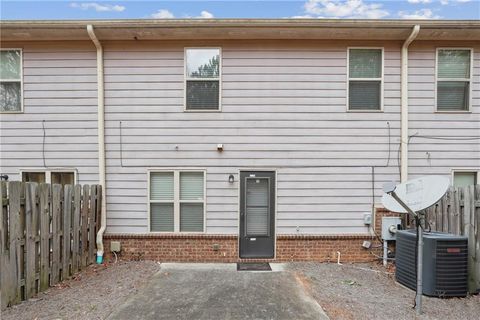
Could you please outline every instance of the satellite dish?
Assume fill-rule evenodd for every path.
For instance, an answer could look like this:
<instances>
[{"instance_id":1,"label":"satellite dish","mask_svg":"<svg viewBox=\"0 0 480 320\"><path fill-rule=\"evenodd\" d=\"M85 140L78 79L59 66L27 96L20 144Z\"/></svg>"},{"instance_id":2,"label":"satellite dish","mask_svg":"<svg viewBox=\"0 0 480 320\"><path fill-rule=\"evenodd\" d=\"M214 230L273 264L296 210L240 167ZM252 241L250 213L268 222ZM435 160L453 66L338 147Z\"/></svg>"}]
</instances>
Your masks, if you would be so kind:
<instances>
[{"instance_id":1,"label":"satellite dish","mask_svg":"<svg viewBox=\"0 0 480 320\"><path fill-rule=\"evenodd\" d=\"M438 202L445 194L449 188L450 184L449 179L442 176L426 176L410 180L404 183L397 185L394 190L396 195L413 211L415 212L423 210ZM382 199L383 206L390 211L401 213L408 213L391 195L384 193ZM385 184L386 192L390 191L392 185L388 184Z\"/></svg>"}]
</instances>

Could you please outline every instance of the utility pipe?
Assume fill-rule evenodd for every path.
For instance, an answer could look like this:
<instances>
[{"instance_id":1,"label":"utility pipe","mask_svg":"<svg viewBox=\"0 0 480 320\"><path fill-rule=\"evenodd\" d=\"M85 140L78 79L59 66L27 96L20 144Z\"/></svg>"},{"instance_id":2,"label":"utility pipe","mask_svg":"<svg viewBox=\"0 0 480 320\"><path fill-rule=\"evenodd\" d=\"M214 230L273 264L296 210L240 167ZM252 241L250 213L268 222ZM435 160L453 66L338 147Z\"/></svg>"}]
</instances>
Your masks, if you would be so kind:
<instances>
[{"instance_id":1,"label":"utility pipe","mask_svg":"<svg viewBox=\"0 0 480 320\"><path fill-rule=\"evenodd\" d=\"M420 30L420 25L415 25L410 35L404 43L401 50L401 171L400 178L402 183L408 181L408 128L409 130L408 121L408 60L408 47L414 40L417 36Z\"/></svg>"},{"instance_id":2,"label":"utility pipe","mask_svg":"<svg viewBox=\"0 0 480 320\"><path fill-rule=\"evenodd\" d=\"M105 131L104 108L105 110L104 101L104 82L103 47L96 36L92 25L87 25L87 31L90 38L94 44L97 50L97 85L98 107L98 155L99 183L102 187L101 210L101 226L97 234L96 242L97 246L97 257L96 262L100 265L103 261L104 250L103 237L106 227L106 190L105 147Z\"/></svg>"}]
</instances>

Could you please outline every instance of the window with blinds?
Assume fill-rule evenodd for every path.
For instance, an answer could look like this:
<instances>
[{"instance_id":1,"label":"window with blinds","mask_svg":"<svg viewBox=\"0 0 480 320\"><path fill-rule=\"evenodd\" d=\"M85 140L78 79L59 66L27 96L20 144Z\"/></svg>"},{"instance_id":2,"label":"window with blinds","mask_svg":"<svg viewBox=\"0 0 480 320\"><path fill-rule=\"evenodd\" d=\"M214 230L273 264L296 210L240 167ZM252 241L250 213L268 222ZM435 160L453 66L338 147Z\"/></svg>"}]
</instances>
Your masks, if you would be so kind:
<instances>
[{"instance_id":1,"label":"window with blinds","mask_svg":"<svg viewBox=\"0 0 480 320\"><path fill-rule=\"evenodd\" d=\"M437 86L436 103L438 111L469 111L471 75L471 65L472 51L469 49L437 49L437 68L436 72Z\"/></svg>"},{"instance_id":2,"label":"window with blinds","mask_svg":"<svg viewBox=\"0 0 480 320\"><path fill-rule=\"evenodd\" d=\"M18 49L1 49L0 52L0 112L22 112L22 51Z\"/></svg>"},{"instance_id":3,"label":"window with blinds","mask_svg":"<svg viewBox=\"0 0 480 320\"><path fill-rule=\"evenodd\" d=\"M185 105L186 110L195 110L199 111L220 110L220 89L221 85L220 81L221 59L220 48L187 48L185 51Z\"/></svg>"},{"instance_id":4,"label":"window with blinds","mask_svg":"<svg viewBox=\"0 0 480 320\"><path fill-rule=\"evenodd\" d=\"M152 232L204 232L205 195L204 193L205 187L205 173L202 171L189 171L176 170L165 172L150 172L150 228Z\"/></svg>"},{"instance_id":5,"label":"window with blinds","mask_svg":"<svg viewBox=\"0 0 480 320\"><path fill-rule=\"evenodd\" d=\"M381 110L382 108L383 69L383 49L368 49L359 48L355 49L349 49L348 74L348 110L372 111Z\"/></svg>"}]
</instances>

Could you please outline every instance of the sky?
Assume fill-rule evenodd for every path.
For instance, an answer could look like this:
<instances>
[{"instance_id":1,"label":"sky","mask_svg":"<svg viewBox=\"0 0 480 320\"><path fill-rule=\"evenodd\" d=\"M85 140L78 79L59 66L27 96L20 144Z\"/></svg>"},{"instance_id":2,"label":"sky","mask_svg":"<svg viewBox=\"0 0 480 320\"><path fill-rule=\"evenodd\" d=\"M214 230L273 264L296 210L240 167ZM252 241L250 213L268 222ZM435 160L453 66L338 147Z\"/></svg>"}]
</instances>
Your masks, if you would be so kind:
<instances>
[{"instance_id":1,"label":"sky","mask_svg":"<svg viewBox=\"0 0 480 320\"><path fill-rule=\"evenodd\" d=\"M235 0L199 1L186 0L168 1L69 1L64 0L46 1L0 0L0 20L63 19L134 19L209 18L343 18L370 19L480 19L480 0L282 0L278 1L266 0L233 1Z\"/></svg>"}]
</instances>

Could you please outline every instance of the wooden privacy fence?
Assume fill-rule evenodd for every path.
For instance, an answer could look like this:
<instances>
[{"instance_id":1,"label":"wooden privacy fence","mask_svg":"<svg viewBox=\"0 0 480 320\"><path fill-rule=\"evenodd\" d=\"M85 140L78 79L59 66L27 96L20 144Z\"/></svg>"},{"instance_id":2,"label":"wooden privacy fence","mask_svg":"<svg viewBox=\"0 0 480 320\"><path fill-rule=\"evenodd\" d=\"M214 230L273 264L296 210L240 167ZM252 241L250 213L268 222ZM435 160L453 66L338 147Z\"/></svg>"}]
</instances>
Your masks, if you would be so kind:
<instances>
[{"instance_id":1,"label":"wooden privacy fence","mask_svg":"<svg viewBox=\"0 0 480 320\"><path fill-rule=\"evenodd\" d=\"M100 221L102 189L97 184L92 186L48 184L44 184L1 181L0 186L0 206L1 210L0 219L0 278L1 308L18 303L29 298L53 285L68 278L78 271L95 261L96 235Z\"/></svg>"},{"instance_id":2,"label":"wooden privacy fence","mask_svg":"<svg viewBox=\"0 0 480 320\"><path fill-rule=\"evenodd\" d=\"M445 196L437 203L426 210L426 219L432 231L436 231L452 233L458 235L463 235L468 237L468 247L469 255L468 262L469 274L468 278L469 282L469 292L474 293L480 290L480 194L480 185L472 186L465 187L451 187Z\"/></svg>"}]
</instances>

